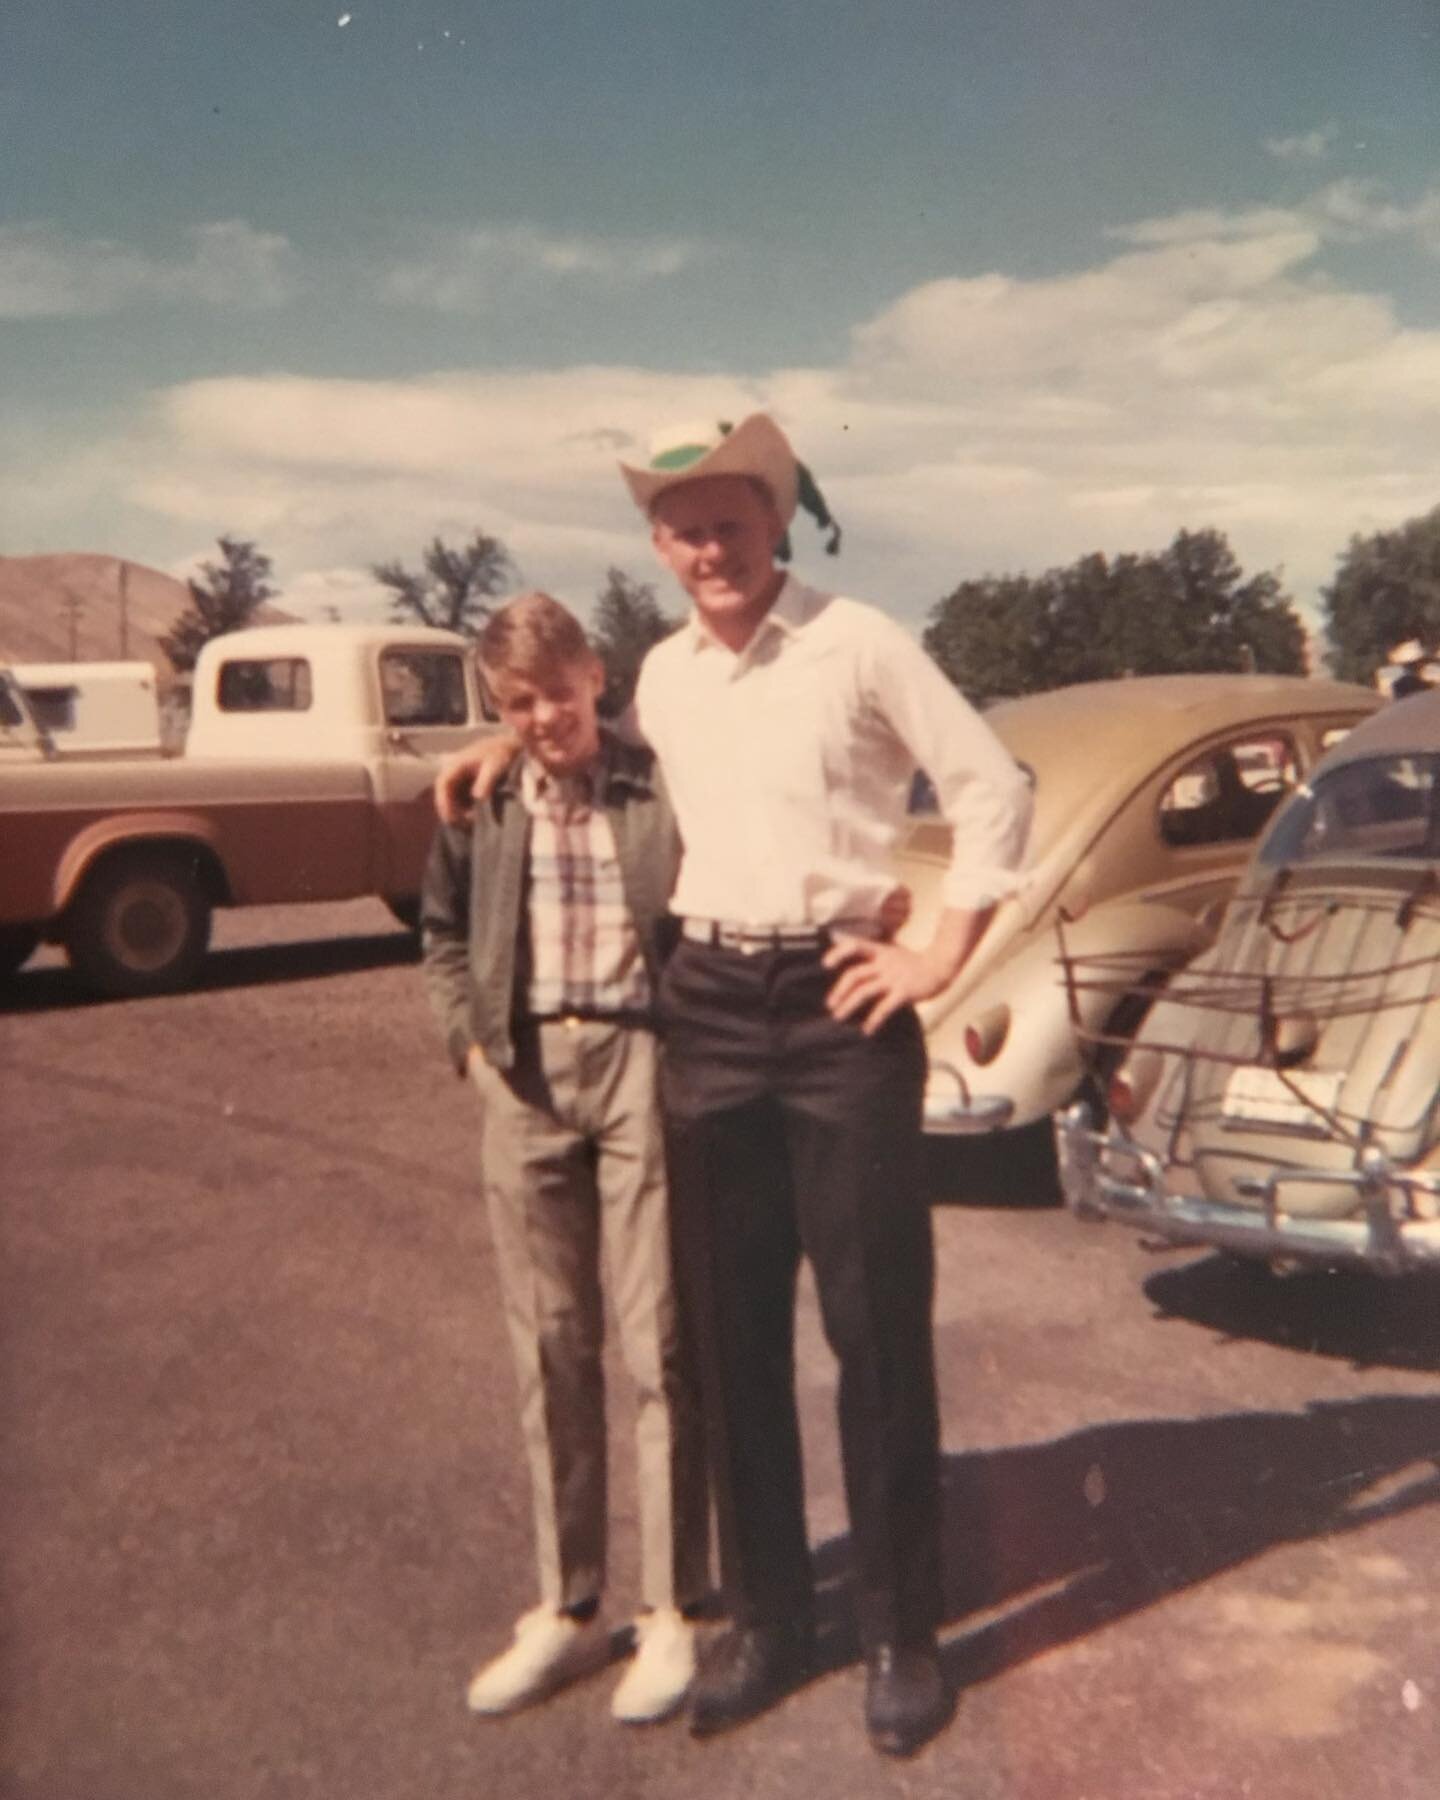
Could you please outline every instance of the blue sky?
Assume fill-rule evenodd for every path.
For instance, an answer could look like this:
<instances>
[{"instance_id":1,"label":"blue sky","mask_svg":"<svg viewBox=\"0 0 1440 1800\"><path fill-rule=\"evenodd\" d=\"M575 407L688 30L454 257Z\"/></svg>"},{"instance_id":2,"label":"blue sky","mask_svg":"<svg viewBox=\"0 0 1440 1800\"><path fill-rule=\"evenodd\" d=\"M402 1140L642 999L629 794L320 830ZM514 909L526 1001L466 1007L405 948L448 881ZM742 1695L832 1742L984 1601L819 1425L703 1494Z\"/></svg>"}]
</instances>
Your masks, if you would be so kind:
<instances>
[{"instance_id":1,"label":"blue sky","mask_svg":"<svg viewBox=\"0 0 1440 1800\"><path fill-rule=\"evenodd\" d=\"M0 28L0 553L98 549L182 571L225 531L257 538L294 605L361 611L374 602L367 564L482 525L509 542L526 578L585 603L611 561L644 575L649 554L613 472L613 452L667 422L772 407L815 468L848 532L836 563L801 553L805 571L879 601L913 624L962 576L1161 544L1181 525L1220 525L1248 566L1277 566L1308 601L1352 531L1374 531L1439 502L1440 16L1429 0L1079 0L1062 8L1029 0L827 0L482 4L477 0L6 0Z\"/></svg>"}]
</instances>

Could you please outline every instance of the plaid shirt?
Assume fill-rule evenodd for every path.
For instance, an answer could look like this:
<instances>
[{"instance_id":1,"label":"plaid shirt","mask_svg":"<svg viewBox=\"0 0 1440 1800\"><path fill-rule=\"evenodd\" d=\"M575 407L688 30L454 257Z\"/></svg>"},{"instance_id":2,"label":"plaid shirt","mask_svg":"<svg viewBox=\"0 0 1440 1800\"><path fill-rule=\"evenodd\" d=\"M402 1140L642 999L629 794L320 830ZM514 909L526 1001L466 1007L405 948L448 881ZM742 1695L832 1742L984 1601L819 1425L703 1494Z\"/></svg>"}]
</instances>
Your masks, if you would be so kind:
<instances>
[{"instance_id":1,"label":"plaid shirt","mask_svg":"<svg viewBox=\"0 0 1440 1800\"><path fill-rule=\"evenodd\" d=\"M604 761L585 775L556 778L528 758L521 772L520 793L531 819L528 892L529 970L526 1004L530 1016L542 1017L571 1012L609 1014L647 1010L651 997L638 937L626 903L612 827L603 809L593 803L594 790L604 779Z\"/></svg>"}]
</instances>

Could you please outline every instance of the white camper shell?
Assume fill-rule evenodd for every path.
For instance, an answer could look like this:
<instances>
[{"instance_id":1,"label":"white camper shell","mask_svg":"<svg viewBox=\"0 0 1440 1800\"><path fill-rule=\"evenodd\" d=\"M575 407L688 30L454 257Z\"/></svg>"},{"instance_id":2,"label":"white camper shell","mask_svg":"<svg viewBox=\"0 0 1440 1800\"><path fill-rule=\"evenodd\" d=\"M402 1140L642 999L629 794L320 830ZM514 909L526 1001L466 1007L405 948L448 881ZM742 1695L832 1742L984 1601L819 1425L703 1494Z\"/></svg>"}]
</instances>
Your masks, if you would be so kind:
<instances>
[{"instance_id":1,"label":"white camper shell","mask_svg":"<svg viewBox=\"0 0 1440 1800\"><path fill-rule=\"evenodd\" d=\"M149 661L22 663L11 665L14 677L24 691L35 722L48 734L57 755L96 758L125 758L160 754L161 740L156 671Z\"/></svg>"}]
</instances>

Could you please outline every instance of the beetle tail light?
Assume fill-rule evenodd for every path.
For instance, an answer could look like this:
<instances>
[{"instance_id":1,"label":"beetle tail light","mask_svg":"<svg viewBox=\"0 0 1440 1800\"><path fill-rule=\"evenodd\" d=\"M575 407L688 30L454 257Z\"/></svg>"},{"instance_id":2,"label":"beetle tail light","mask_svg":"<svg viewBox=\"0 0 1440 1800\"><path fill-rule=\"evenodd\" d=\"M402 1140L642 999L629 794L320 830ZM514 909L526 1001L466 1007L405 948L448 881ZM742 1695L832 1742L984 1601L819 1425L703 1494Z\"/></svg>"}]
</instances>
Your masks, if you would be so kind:
<instances>
[{"instance_id":1,"label":"beetle tail light","mask_svg":"<svg viewBox=\"0 0 1440 1800\"><path fill-rule=\"evenodd\" d=\"M976 1065L983 1067L993 1062L1003 1048L1007 1039L1011 1019L1010 1008L1002 1003L992 1007L965 1027L964 1040L967 1054Z\"/></svg>"},{"instance_id":2,"label":"beetle tail light","mask_svg":"<svg viewBox=\"0 0 1440 1800\"><path fill-rule=\"evenodd\" d=\"M1111 1078L1106 1097L1107 1107L1111 1117L1123 1124L1131 1124L1138 1116L1140 1109L1135 1090L1130 1081L1128 1070L1122 1069Z\"/></svg>"},{"instance_id":3,"label":"beetle tail light","mask_svg":"<svg viewBox=\"0 0 1440 1800\"><path fill-rule=\"evenodd\" d=\"M1161 1055L1153 1049L1140 1049L1131 1053L1111 1077L1106 1093L1106 1104L1111 1117L1125 1125L1133 1124L1144 1111L1155 1091L1161 1070Z\"/></svg>"}]
</instances>

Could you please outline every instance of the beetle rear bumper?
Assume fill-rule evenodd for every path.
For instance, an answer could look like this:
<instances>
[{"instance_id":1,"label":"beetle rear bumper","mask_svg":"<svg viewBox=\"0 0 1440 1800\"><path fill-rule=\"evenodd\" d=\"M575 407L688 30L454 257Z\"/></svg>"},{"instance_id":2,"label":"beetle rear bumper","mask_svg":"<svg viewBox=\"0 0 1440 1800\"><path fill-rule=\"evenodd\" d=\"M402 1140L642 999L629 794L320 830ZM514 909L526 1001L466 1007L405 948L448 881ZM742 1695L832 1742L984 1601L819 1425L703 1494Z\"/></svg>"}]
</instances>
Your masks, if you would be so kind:
<instances>
[{"instance_id":1,"label":"beetle rear bumper","mask_svg":"<svg viewBox=\"0 0 1440 1800\"><path fill-rule=\"evenodd\" d=\"M1375 1149L1364 1151L1359 1168L1343 1171L1277 1170L1254 1183L1255 1207L1232 1205L1168 1188L1161 1159L1112 1130L1095 1130L1088 1106L1074 1105L1057 1119L1057 1159L1064 1198L1075 1216L1091 1220L1122 1220L1178 1246L1211 1246L1254 1258L1297 1260L1328 1266L1359 1265L1387 1275L1440 1266L1440 1219L1412 1217L1414 1194L1434 1192L1429 1182L1396 1172ZM1283 1211L1286 1179L1352 1188L1355 1210L1344 1219L1300 1217Z\"/></svg>"}]
</instances>

